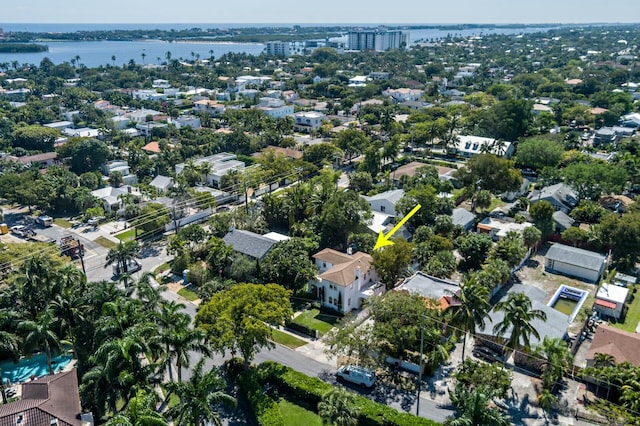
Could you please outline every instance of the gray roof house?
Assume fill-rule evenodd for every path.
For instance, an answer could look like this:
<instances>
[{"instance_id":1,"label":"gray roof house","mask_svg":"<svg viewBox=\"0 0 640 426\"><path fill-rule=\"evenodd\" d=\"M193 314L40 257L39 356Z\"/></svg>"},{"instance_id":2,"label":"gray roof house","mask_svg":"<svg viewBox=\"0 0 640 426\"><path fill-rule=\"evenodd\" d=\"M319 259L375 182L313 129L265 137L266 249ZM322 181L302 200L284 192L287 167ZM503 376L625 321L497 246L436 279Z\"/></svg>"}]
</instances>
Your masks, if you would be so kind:
<instances>
[{"instance_id":1,"label":"gray roof house","mask_svg":"<svg viewBox=\"0 0 640 426\"><path fill-rule=\"evenodd\" d=\"M155 188L160 193L164 193L168 191L173 185L173 178L161 175L157 175L149 184L151 186Z\"/></svg>"},{"instance_id":2,"label":"gray roof house","mask_svg":"<svg viewBox=\"0 0 640 426\"><path fill-rule=\"evenodd\" d=\"M596 283L601 277L606 265L606 256L598 253L574 247L556 243L552 245L545 255L545 270L552 273L562 274L589 282Z\"/></svg>"},{"instance_id":3,"label":"gray roof house","mask_svg":"<svg viewBox=\"0 0 640 426\"><path fill-rule=\"evenodd\" d=\"M225 243L233 248L237 252L258 260L262 259L277 241L271 239L259 234L244 230L231 229L223 238Z\"/></svg>"},{"instance_id":4,"label":"gray roof house","mask_svg":"<svg viewBox=\"0 0 640 426\"><path fill-rule=\"evenodd\" d=\"M555 226L556 232L560 233L573 226L575 220L562 211L555 211L552 216Z\"/></svg>"},{"instance_id":5,"label":"gray roof house","mask_svg":"<svg viewBox=\"0 0 640 426\"><path fill-rule=\"evenodd\" d=\"M454 208L451 215L453 225L458 225L462 227L466 233L472 230L476 219L476 215L463 208Z\"/></svg>"},{"instance_id":6,"label":"gray roof house","mask_svg":"<svg viewBox=\"0 0 640 426\"><path fill-rule=\"evenodd\" d=\"M396 216L395 206L398 201L404 196L404 189L396 189L387 191L371 196L362 196L369 204L372 210L383 213Z\"/></svg>"},{"instance_id":7,"label":"gray roof house","mask_svg":"<svg viewBox=\"0 0 640 426\"><path fill-rule=\"evenodd\" d=\"M531 299L532 305L532 309L537 309L543 311L546 315L546 321L536 319L532 321L532 326L539 332L540 340L533 336L530 337L531 346L534 347L540 343L546 337L563 339L567 332L570 323L568 315L564 314L552 307L546 305L543 301L547 294L544 290L529 285L521 284L515 284L507 291L507 295L511 293L524 293ZM493 330L494 326L499 323L504 319L504 313L500 311L491 310L483 327L478 327L477 334L490 340L495 340L497 337ZM506 334L501 338L509 338L511 329L509 328Z\"/></svg>"},{"instance_id":8,"label":"gray roof house","mask_svg":"<svg viewBox=\"0 0 640 426\"><path fill-rule=\"evenodd\" d=\"M545 200L551 203L557 211L562 211L567 214L577 205L579 200L576 192L570 187L562 183L558 183L558 184L547 186L539 190L534 191L530 194L529 199L532 205L533 204L539 201Z\"/></svg>"},{"instance_id":9,"label":"gray roof house","mask_svg":"<svg viewBox=\"0 0 640 426\"><path fill-rule=\"evenodd\" d=\"M405 291L411 294L417 294L425 298L431 299L439 302L441 307L445 309L449 306L459 304L455 297L460 288L459 284L455 282L431 276L419 271L412 276L408 278L394 289L396 291Z\"/></svg>"}]
</instances>

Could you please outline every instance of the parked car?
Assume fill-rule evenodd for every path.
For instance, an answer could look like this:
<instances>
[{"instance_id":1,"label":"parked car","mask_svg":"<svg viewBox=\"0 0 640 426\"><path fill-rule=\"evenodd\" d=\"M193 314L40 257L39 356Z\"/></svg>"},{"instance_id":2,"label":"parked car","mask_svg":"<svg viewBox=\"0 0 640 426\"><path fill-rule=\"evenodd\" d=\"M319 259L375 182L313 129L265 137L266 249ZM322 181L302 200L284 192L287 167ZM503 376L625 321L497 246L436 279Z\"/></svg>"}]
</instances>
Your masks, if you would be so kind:
<instances>
[{"instance_id":1,"label":"parked car","mask_svg":"<svg viewBox=\"0 0 640 426\"><path fill-rule=\"evenodd\" d=\"M27 228L23 225L16 225L11 227L11 232L16 235L21 237L25 237L27 234Z\"/></svg>"},{"instance_id":2,"label":"parked car","mask_svg":"<svg viewBox=\"0 0 640 426\"><path fill-rule=\"evenodd\" d=\"M367 388L371 388L375 385L376 379L374 372L365 368L360 367L351 365L346 365L340 367L337 372L337 378Z\"/></svg>"},{"instance_id":3,"label":"parked car","mask_svg":"<svg viewBox=\"0 0 640 426\"><path fill-rule=\"evenodd\" d=\"M97 216L99 217L94 217L90 218L87 222L88 225L93 226L97 226L101 221L105 219L105 217L103 216Z\"/></svg>"},{"instance_id":4,"label":"parked car","mask_svg":"<svg viewBox=\"0 0 640 426\"><path fill-rule=\"evenodd\" d=\"M502 357L496 352L484 346L476 346L472 352L475 357L490 362L503 362Z\"/></svg>"},{"instance_id":5,"label":"parked car","mask_svg":"<svg viewBox=\"0 0 640 426\"><path fill-rule=\"evenodd\" d=\"M52 226L53 222L53 218L49 216L45 215L41 215L35 219L35 222L39 225L43 227L48 227Z\"/></svg>"}]
</instances>

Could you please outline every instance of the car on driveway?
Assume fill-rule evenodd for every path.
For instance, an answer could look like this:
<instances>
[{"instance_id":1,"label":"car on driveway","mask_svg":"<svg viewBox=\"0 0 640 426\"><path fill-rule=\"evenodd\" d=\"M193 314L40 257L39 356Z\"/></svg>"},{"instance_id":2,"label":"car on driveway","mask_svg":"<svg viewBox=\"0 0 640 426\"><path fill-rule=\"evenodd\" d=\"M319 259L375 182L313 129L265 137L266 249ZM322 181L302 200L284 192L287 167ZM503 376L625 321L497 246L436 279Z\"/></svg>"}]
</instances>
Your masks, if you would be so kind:
<instances>
[{"instance_id":1,"label":"car on driveway","mask_svg":"<svg viewBox=\"0 0 640 426\"><path fill-rule=\"evenodd\" d=\"M366 388L372 388L375 384L376 380L375 373L368 369L356 366L350 365L346 365L340 367L337 372L337 378L360 386Z\"/></svg>"},{"instance_id":2,"label":"car on driveway","mask_svg":"<svg viewBox=\"0 0 640 426\"><path fill-rule=\"evenodd\" d=\"M476 346L472 352L474 357L490 362L502 362L503 360L501 356L495 351L484 346Z\"/></svg>"},{"instance_id":3,"label":"car on driveway","mask_svg":"<svg viewBox=\"0 0 640 426\"><path fill-rule=\"evenodd\" d=\"M27 228L23 225L16 225L11 227L11 232L16 235L21 237L25 237L27 234Z\"/></svg>"}]
</instances>

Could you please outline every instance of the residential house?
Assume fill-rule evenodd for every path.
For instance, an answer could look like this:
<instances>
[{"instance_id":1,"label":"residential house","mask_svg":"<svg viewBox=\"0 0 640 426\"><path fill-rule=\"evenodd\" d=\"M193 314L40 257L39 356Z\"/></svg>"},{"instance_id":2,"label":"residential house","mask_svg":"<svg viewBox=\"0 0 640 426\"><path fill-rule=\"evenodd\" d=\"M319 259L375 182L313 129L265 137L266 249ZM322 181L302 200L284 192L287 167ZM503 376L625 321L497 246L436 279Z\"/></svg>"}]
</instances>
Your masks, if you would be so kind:
<instances>
[{"instance_id":1,"label":"residential house","mask_svg":"<svg viewBox=\"0 0 640 426\"><path fill-rule=\"evenodd\" d=\"M68 137L96 138L100 136L100 130L86 127L82 128L66 128L62 130L62 133Z\"/></svg>"},{"instance_id":2,"label":"residential house","mask_svg":"<svg viewBox=\"0 0 640 426\"><path fill-rule=\"evenodd\" d=\"M537 103L535 104L534 104L532 108L532 112L534 115L538 115L543 112L549 113L553 113L553 109L547 105Z\"/></svg>"},{"instance_id":3,"label":"residential house","mask_svg":"<svg viewBox=\"0 0 640 426\"><path fill-rule=\"evenodd\" d=\"M293 160L300 159L304 156L303 152L292 148L287 148L269 145L260 152L252 154L252 157L259 158L266 152L273 151L276 155L285 157Z\"/></svg>"},{"instance_id":4,"label":"residential house","mask_svg":"<svg viewBox=\"0 0 640 426\"><path fill-rule=\"evenodd\" d=\"M89 422L93 424L92 415L82 415L78 385L77 372L74 368L73 370L45 376L21 384L21 399L0 406L0 425L5 426L25 425L44 426L80 426Z\"/></svg>"},{"instance_id":5,"label":"residential house","mask_svg":"<svg viewBox=\"0 0 640 426\"><path fill-rule=\"evenodd\" d=\"M412 177L416 175L421 167L428 167L432 165L420 162L412 161L412 162L402 165L392 172L392 175L394 182L397 186L400 182L403 176ZM435 166L438 174L439 180L443 181L447 180L451 180L453 178L453 174L456 170L451 168L440 166Z\"/></svg>"},{"instance_id":6,"label":"residential house","mask_svg":"<svg viewBox=\"0 0 640 426\"><path fill-rule=\"evenodd\" d=\"M530 298L532 306L532 310L540 310L546 314L546 321L536 317L530 324L538 333L540 337L530 335L530 341L531 347L535 347L541 343L545 337L562 339L566 338L569 325L570 325L569 316L544 303L545 298L547 298L547 292L539 288L530 285L522 284L514 284L507 292L506 297L512 293L523 293ZM504 312L493 309L489 312L484 324L477 328L476 333L480 339L476 338L476 341L481 340L483 345L491 347L502 353L501 341L510 337L512 329L510 326L504 335L498 336L494 329L495 325L503 321L504 317Z\"/></svg>"},{"instance_id":7,"label":"residential house","mask_svg":"<svg viewBox=\"0 0 640 426\"><path fill-rule=\"evenodd\" d=\"M619 286L626 287L631 286L636 284L637 280L638 279L634 276L629 275L617 272L614 277L613 282L613 283Z\"/></svg>"},{"instance_id":8,"label":"residential house","mask_svg":"<svg viewBox=\"0 0 640 426\"><path fill-rule=\"evenodd\" d=\"M309 282L309 290L318 297L323 306L335 310L340 313L345 313L362 308L363 301L374 295L381 294L384 290L384 286L378 282L378 277L372 265L373 259L369 254L361 252L350 255L327 248L313 255L319 271L318 276Z\"/></svg>"},{"instance_id":9,"label":"residential house","mask_svg":"<svg viewBox=\"0 0 640 426\"><path fill-rule=\"evenodd\" d=\"M522 196L528 193L531 183L527 178L523 178L522 183L519 188L511 192L507 192L503 193L502 198L507 201L512 202L517 198Z\"/></svg>"},{"instance_id":10,"label":"residential house","mask_svg":"<svg viewBox=\"0 0 640 426\"><path fill-rule=\"evenodd\" d=\"M41 167L44 168L54 165L59 164L58 154L55 152L47 152L42 154L28 155L19 157L13 156L6 156L4 160L10 161L24 165L28 165L37 164Z\"/></svg>"},{"instance_id":11,"label":"residential house","mask_svg":"<svg viewBox=\"0 0 640 426\"><path fill-rule=\"evenodd\" d=\"M203 172L203 179L208 185L218 187L221 177L232 171L244 172L245 168L244 162L237 160L235 154L225 153L221 153L197 159L193 162L194 166L201 166L206 163L210 165L210 170L207 171L206 176ZM180 163L175 166L175 173L180 175L187 165L187 163Z\"/></svg>"},{"instance_id":12,"label":"residential house","mask_svg":"<svg viewBox=\"0 0 640 426\"><path fill-rule=\"evenodd\" d=\"M610 355L614 357L616 363L628 362L635 366L640 366L640 334L628 332L605 324L601 324L597 328L593 336L591 344L586 356L586 367L594 365L596 354Z\"/></svg>"},{"instance_id":13,"label":"residential house","mask_svg":"<svg viewBox=\"0 0 640 426\"><path fill-rule=\"evenodd\" d=\"M587 282L596 283L601 277L606 265L606 256L590 251L574 247L556 243L550 247L545 256L545 271L555 273L577 278Z\"/></svg>"},{"instance_id":14,"label":"residential house","mask_svg":"<svg viewBox=\"0 0 640 426\"><path fill-rule=\"evenodd\" d=\"M544 200L552 204L557 211L561 211L567 214L578 204L578 195L572 188L567 185L559 182L558 184L547 186L539 190L533 190L529 197L531 204Z\"/></svg>"},{"instance_id":15,"label":"residential house","mask_svg":"<svg viewBox=\"0 0 640 426\"><path fill-rule=\"evenodd\" d=\"M565 213L561 211L555 211L552 216L555 226L555 232L560 233L564 232L568 228L572 227L575 222L575 220Z\"/></svg>"},{"instance_id":16,"label":"residential house","mask_svg":"<svg viewBox=\"0 0 640 426\"><path fill-rule=\"evenodd\" d=\"M473 213L463 208L454 208L451 215L452 221L453 226L461 226L465 232L471 231L474 227L477 216Z\"/></svg>"},{"instance_id":17,"label":"residential house","mask_svg":"<svg viewBox=\"0 0 640 426\"><path fill-rule=\"evenodd\" d=\"M225 244L231 246L235 252L243 254L253 260L261 260L278 241L276 240L250 231L233 229L233 227L223 238Z\"/></svg>"},{"instance_id":18,"label":"residential house","mask_svg":"<svg viewBox=\"0 0 640 426\"><path fill-rule=\"evenodd\" d=\"M155 188L158 194L163 194L168 192L173 186L174 182L172 178L167 176L158 175L148 184L152 187Z\"/></svg>"},{"instance_id":19,"label":"residential house","mask_svg":"<svg viewBox=\"0 0 640 426\"><path fill-rule=\"evenodd\" d=\"M400 88L398 89L387 89L382 92L382 96L390 97L397 103L413 101L418 101L425 95L423 90L404 88Z\"/></svg>"},{"instance_id":20,"label":"residential house","mask_svg":"<svg viewBox=\"0 0 640 426\"><path fill-rule=\"evenodd\" d=\"M168 119L168 123L174 125L178 129L185 127L190 127L194 129L198 129L201 128L201 121L199 117L194 116L190 115L185 115L187 116L182 116L174 119L170 118Z\"/></svg>"},{"instance_id":21,"label":"residential house","mask_svg":"<svg viewBox=\"0 0 640 426\"><path fill-rule=\"evenodd\" d=\"M367 82L371 80L369 77L365 76L355 76L351 78L349 78L348 87L362 87L366 86Z\"/></svg>"},{"instance_id":22,"label":"residential house","mask_svg":"<svg viewBox=\"0 0 640 426\"><path fill-rule=\"evenodd\" d=\"M136 124L136 128L140 134L146 136L144 137L149 137L155 129L161 129L169 127L166 123L161 123L150 121L152 122L148 122L140 123Z\"/></svg>"},{"instance_id":23,"label":"residential house","mask_svg":"<svg viewBox=\"0 0 640 426\"><path fill-rule=\"evenodd\" d=\"M154 110L148 109L141 109L135 110L124 114L129 118L131 122L136 123L144 123L148 121L153 121L155 117L159 116L164 115L162 112Z\"/></svg>"},{"instance_id":24,"label":"residential house","mask_svg":"<svg viewBox=\"0 0 640 426\"><path fill-rule=\"evenodd\" d=\"M618 137L616 133L612 128L608 127L602 127L596 131L594 137L593 141L593 145L597 147L597 146L610 144L616 142Z\"/></svg>"},{"instance_id":25,"label":"residential house","mask_svg":"<svg viewBox=\"0 0 640 426\"><path fill-rule=\"evenodd\" d=\"M308 111L304 112L299 112L294 114L294 130L300 132L309 133L320 128L323 122L326 118L325 114L320 112L312 111Z\"/></svg>"},{"instance_id":26,"label":"residential house","mask_svg":"<svg viewBox=\"0 0 640 426\"><path fill-rule=\"evenodd\" d=\"M106 177L110 176L112 172L117 172L121 173L124 183L128 185L132 185L137 183L137 176L130 173L130 169L127 161L123 160L113 160L103 164L101 168L104 176Z\"/></svg>"},{"instance_id":27,"label":"residential house","mask_svg":"<svg viewBox=\"0 0 640 426\"><path fill-rule=\"evenodd\" d=\"M294 114L294 109L293 105L285 105L284 101L280 99L276 99L268 97L264 97L260 99L259 104L255 107L271 118L282 118L286 116L290 116Z\"/></svg>"},{"instance_id":28,"label":"residential house","mask_svg":"<svg viewBox=\"0 0 640 426\"><path fill-rule=\"evenodd\" d=\"M635 128L635 129L640 128L640 113L632 113L625 115L621 118L621 122L622 126L626 127Z\"/></svg>"},{"instance_id":29,"label":"residential house","mask_svg":"<svg viewBox=\"0 0 640 426\"><path fill-rule=\"evenodd\" d=\"M593 308L594 310L607 317L618 319L622 316L624 307L629 293L629 289L615 284L603 283L598 290Z\"/></svg>"},{"instance_id":30,"label":"residential house","mask_svg":"<svg viewBox=\"0 0 640 426\"><path fill-rule=\"evenodd\" d=\"M141 198L141 193L137 188L127 185L121 187L117 187L108 186L92 191L91 194L103 202L103 208L105 212L118 211L122 205L122 196L129 194L136 198Z\"/></svg>"},{"instance_id":31,"label":"residential house","mask_svg":"<svg viewBox=\"0 0 640 426\"><path fill-rule=\"evenodd\" d=\"M205 113L215 117L215 116L219 116L223 114L225 110L225 105L213 100L208 99L205 99L194 102L194 110L197 114L198 112Z\"/></svg>"},{"instance_id":32,"label":"residential house","mask_svg":"<svg viewBox=\"0 0 640 426\"><path fill-rule=\"evenodd\" d=\"M418 294L423 298L429 300L431 304L440 309L444 310L451 306L455 306L460 304L456 297L460 289L459 283L452 281L434 277L419 271L412 276L408 278L401 284L397 286L394 290L407 292L410 294Z\"/></svg>"},{"instance_id":33,"label":"residential house","mask_svg":"<svg viewBox=\"0 0 640 426\"><path fill-rule=\"evenodd\" d=\"M469 158L485 153L490 153L502 157L509 158L515 153L515 147L513 143L505 141L501 141L491 138L466 135L460 135L455 142L449 149L458 155Z\"/></svg>"},{"instance_id":34,"label":"residential house","mask_svg":"<svg viewBox=\"0 0 640 426\"><path fill-rule=\"evenodd\" d=\"M501 219L490 217L485 217L477 226L478 233L487 233L495 242L506 236L510 232L522 233L527 228L533 226L533 224L527 222L521 223L517 223L513 220Z\"/></svg>"},{"instance_id":35,"label":"residential house","mask_svg":"<svg viewBox=\"0 0 640 426\"><path fill-rule=\"evenodd\" d=\"M66 121L58 121L49 123L42 125L45 127L56 129L61 131L67 128L70 128L74 127L74 123L71 121L64 120Z\"/></svg>"},{"instance_id":36,"label":"residential house","mask_svg":"<svg viewBox=\"0 0 640 426\"><path fill-rule=\"evenodd\" d=\"M371 196L362 196L369 204L372 210L375 211L395 216L396 214L395 206L398 201L404 196L404 189L396 189L394 190L387 191Z\"/></svg>"}]
</instances>

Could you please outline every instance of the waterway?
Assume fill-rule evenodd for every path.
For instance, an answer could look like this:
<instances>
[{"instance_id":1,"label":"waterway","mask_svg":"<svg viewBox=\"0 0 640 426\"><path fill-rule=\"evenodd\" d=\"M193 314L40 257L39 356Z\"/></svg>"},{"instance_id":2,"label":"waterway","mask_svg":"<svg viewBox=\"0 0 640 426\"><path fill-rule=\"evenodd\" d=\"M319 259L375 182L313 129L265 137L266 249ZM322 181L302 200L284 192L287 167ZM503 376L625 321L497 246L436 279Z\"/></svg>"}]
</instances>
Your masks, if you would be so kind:
<instances>
[{"instance_id":1,"label":"waterway","mask_svg":"<svg viewBox=\"0 0 640 426\"><path fill-rule=\"evenodd\" d=\"M137 40L135 41L75 41L41 42L49 47L48 52L0 54L0 63L38 64L46 57L56 64L67 62L80 57L78 62L88 67L94 67L110 64L119 66L132 60L139 64L146 63L156 63L165 61L167 52L171 52L171 58L192 60L197 54L202 59L217 57L229 52L259 55L265 48L264 44L256 43L200 42L168 42L153 40ZM264 26L260 24L4 24L0 23L0 27L5 32L16 31L39 32L66 32L123 29L129 30L146 29L231 28ZM430 28L410 31L411 44L418 40L429 40L443 38L449 35L464 36L478 36L492 34L518 34L548 31L549 27L533 27L509 28L490 27L461 30L439 29ZM289 27L294 24L263 24L271 27L278 26ZM346 36L335 39L346 42ZM115 55L115 62L111 59Z\"/></svg>"}]
</instances>

